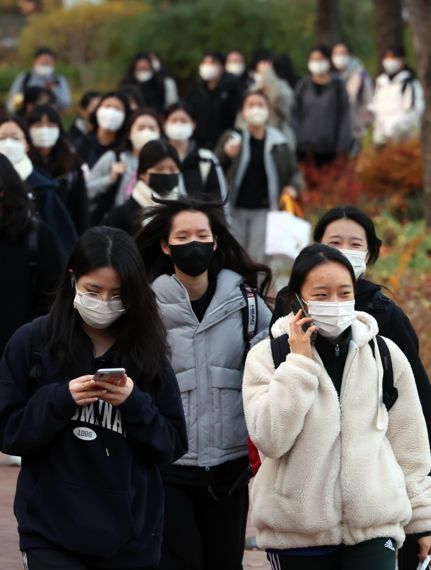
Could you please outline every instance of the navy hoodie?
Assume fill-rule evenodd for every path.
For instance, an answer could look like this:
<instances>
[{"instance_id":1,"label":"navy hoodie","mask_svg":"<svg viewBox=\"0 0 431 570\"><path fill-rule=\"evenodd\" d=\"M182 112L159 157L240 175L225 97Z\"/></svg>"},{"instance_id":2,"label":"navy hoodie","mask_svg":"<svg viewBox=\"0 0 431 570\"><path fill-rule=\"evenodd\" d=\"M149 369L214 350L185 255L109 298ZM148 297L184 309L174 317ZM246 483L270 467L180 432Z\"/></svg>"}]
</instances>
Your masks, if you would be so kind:
<instances>
[{"instance_id":1,"label":"navy hoodie","mask_svg":"<svg viewBox=\"0 0 431 570\"><path fill-rule=\"evenodd\" d=\"M78 237L76 229L70 216L59 195L59 186L56 181L43 175L35 169L34 169L26 181L32 188L35 198L38 212L41 218L57 237L65 260L68 259L75 243Z\"/></svg>"},{"instance_id":2,"label":"navy hoodie","mask_svg":"<svg viewBox=\"0 0 431 570\"><path fill-rule=\"evenodd\" d=\"M163 519L163 488L157 465L173 463L187 451L187 437L181 397L175 375L167 362L164 376L154 397L143 391L136 384L127 400L116 408L102 401L82 407L76 406L68 387L69 378L59 372L48 351L42 350L41 375L36 385L29 377L32 348L31 323L19 328L6 347L0 366L0 446L4 453L22 456L22 466L17 485L14 509L18 524L21 550L40 547L58 547L80 555L93 566L107 568L139 567L155 564L159 561ZM89 356L93 366L92 373L99 367L112 365L108 355L102 360L83 354L83 359Z\"/></svg>"}]
</instances>

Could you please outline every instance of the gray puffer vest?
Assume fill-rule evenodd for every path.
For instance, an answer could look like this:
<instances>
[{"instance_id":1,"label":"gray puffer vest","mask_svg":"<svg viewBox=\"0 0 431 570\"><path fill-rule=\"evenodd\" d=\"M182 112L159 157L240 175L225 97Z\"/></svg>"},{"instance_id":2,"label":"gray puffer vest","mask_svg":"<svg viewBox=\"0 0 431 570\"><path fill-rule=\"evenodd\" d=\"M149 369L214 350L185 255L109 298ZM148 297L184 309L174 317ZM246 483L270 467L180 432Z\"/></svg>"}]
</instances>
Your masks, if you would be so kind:
<instances>
[{"instance_id":1,"label":"gray puffer vest","mask_svg":"<svg viewBox=\"0 0 431 570\"><path fill-rule=\"evenodd\" d=\"M168 332L168 340L171 351L171 363L176 374L181 393L187 427L189 451L177 464L191 466L214 466L247 455L247 434L242 401L242 384L245 348L242 310L246 303L239 286L244 280L240 275L229 270L223 270L218 274L216 290L202 321L198 321L192 308L189 296L185 288L175 276L163 275L154 281L153 286L164 324ZM272 314L262 300L258 297L258 332L265 336Z\"/></svg>"}]
</instances>

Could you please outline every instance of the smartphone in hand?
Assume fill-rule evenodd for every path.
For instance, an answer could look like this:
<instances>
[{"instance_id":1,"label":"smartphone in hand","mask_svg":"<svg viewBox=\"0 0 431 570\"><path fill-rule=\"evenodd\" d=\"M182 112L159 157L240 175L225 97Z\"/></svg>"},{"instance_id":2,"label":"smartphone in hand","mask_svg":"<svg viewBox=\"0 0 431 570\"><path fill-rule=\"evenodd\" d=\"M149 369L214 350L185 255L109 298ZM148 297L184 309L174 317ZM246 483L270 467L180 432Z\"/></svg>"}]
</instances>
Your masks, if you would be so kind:
<instances>
[{"instance_id":1,"label":"smartphone in hand","mask_svg":"<svg viewBox=\"0 0 431 570\"><path fill-rule=\"evenodd\" d=\"M126 383L126 370L123 368L102 368L98 369L94 375L94 382L102 381L114 384L120 386L124 386Z\"/></svg>"},{"instance_id":2,"label":"smartphone in hand","mask_svg":"<svg viewBox=\"0 0 431 570\"><path fill-rule=\"evenodd\" d=\"M304 305L304 304L298 294L295 294L295 299L293 299L292 303L292 307L293 311L295 314L301 310L302 310L302 317L305 318L309 318L310 316L307 311ZM309 322L302 325L302 328L305 333L307 331L309 327L313 325L313 322ZM315 339L316 334L314 333L313 333L311 339L313 342Z\"/></svg>"}]
</instances>

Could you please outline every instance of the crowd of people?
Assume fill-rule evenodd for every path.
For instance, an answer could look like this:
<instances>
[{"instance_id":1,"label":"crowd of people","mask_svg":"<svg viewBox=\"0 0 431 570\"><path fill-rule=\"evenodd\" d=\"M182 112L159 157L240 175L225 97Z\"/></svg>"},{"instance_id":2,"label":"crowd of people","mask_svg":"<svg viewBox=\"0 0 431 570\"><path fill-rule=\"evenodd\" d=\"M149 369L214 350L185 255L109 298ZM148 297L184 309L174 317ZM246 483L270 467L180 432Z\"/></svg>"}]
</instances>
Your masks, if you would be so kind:
<instances>
[{"instance_id":1,"label":"crowd of people","mask_svg":"<svg viewBox=\"0 0 431 570\"><path fill-rule=\"evenodd\" d=\"M374 82L344 41L332 46L316 46L309 52L307 77L298 78L287 55L257 50L248 66L242 51L204 53L199 66L199 78L183 97L155 52L138 52L119 86L108 92L89 91L82 96L76 118L67 131L61 114L72 104L66 79L55 71L55 54L45 47L36 52L32 69L16 77L0 121L0 261L2 269L3 313L0 329L0 450L21 466L14 502L25 569L104 570L241 570L249 508L250 447L259 455L250 497L258 547L266 551L272 570L396 570L409 570L431 555L431 385L420 358L418 338L405 312L366 276L367 267L378 260L381 243L371 218L353 206L335 207L321 217L314 229L314 244L302 250L294 263L288 284L278 292L274 307L270 302L271 261L265 253L267 212L278 210L284 197L299 201L310 163L317 169L358 156L365 131L371 126L375 148L417 135L424 97L401 47L388 48L382 63L384 71Z\"/></svg>"}]
</instances>

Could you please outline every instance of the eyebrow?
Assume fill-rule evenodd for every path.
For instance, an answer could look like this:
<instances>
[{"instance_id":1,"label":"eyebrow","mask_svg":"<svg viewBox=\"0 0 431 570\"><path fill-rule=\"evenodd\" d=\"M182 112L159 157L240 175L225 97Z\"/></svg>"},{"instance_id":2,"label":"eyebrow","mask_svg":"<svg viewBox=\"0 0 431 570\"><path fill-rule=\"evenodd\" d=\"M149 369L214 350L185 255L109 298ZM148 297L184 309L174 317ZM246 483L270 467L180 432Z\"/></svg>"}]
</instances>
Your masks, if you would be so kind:
<instances>
[{"instance_id":1,"label":"eyebrow","mask_svg":"<svg viewBox=\"0 0 431 570\"><path fill-rule=\"evenodd\" d=\"M321 290L325 291L329 289L329 287L325 286L315 286L317 287L313 287L311 291L314 292L316 292ZM351 288L354 286L350 283L348 284L343 284L338 286L339 289L344 288Z\"/></svg>"},{"instance_id":2,"label":"eyebrow","mask_svg":"<svg viewBox=\"0 0 431 570\"><path fill-rule=\"evenodd\" d=\"M361 241L364 241L364 239L363 237L355 236L349 236L349 239ZM328 236L329 240L330 239L336 238L343 239L344 236L341 236L337 234L333 234Z\"/></svg>"},{"instance_id":3,"label":"eyebrow","mask_svg":"<svg viewBox=\"0 0 431 570\"><path fill-rule=\"evenodd\" d=\"M84 286L94 288L100 290L104 288L94 283L85 283ZM119 291L122 289L119 287L114 287L116 288L112 288L112 291Z\"/></svg>"}]
</instances>

